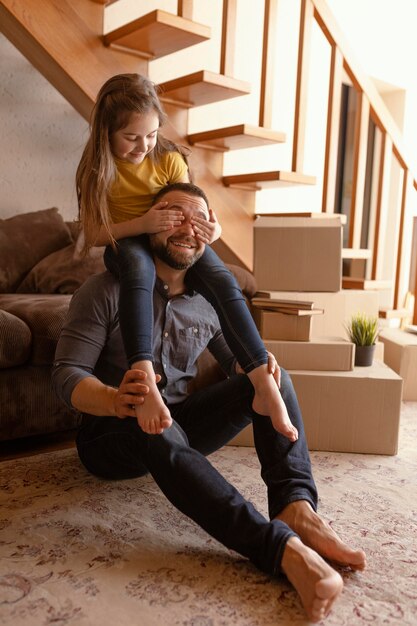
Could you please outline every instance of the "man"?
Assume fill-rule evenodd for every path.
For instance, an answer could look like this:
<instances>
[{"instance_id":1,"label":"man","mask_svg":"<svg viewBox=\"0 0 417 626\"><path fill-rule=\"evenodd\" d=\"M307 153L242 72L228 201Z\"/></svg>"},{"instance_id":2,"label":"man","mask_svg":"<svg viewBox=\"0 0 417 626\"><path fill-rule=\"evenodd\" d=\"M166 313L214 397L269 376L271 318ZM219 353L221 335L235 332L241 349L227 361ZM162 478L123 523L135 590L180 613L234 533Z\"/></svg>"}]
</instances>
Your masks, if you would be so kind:
<instances>
[{"instance_id":1,"label":"man","mask_svg":"<svg viewBox=\"0 0 417 626\"><path fill-rule=\"evenodd\" d=\"M110 479L137 477L149 472L170 501L220 542L248 558L259 568L272 575L284 573L297 590L309 618L316 622L328 614L343 585L341 577L324 559L332 560L355 569L365 568L365 553L346 546L316 513L317 497L298 404L288 373L280 371L280 391L292 423L298 429L299 439L293 443L275 430L269 417L256 414L252 407L254 390L247 376L235 373L240 371L223 338L214 309L198 294L188 292L186 284L186 271L204 252L204 244L196 235L196 218L208 219L208 201L203 191L190 183L179 183L160 190L156 201L166 200L168 208L181 209L184 219L181 225L149 237L158 279L154 291L154 365L161 393L169 408L173 421L166 425L160 435L142 431L136 417L135 406L146 401L147 386L144 373L138 370L128 370L118 323L118 282L108 273L91 277L75 294L58 344L53 379L56 391L64 401L85 414L77 439L78 454L85 467L95 475ZM266 520L209 462L206 456L226 443L252 420L256 447L268 493L270 521ZM207 345L230 378L187 396L187 384L195 375L197 358Z\"/></svg>"}]
</instances>

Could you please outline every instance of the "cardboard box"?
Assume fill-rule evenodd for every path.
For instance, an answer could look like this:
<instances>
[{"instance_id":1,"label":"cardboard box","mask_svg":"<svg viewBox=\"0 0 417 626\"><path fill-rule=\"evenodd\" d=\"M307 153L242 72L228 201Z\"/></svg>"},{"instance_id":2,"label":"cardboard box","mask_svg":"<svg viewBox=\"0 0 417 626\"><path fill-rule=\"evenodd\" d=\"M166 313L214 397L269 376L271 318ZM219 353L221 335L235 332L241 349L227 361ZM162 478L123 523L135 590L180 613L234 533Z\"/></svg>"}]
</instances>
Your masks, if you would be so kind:
<instances>
[{"instance_id":1,"label":"cardboard box","mask_svg":"<svg viewBox=\"0 0 417 626\"><path fill-rule=\"evenodd\" d=\"M381 333L379 338L384 345L384 360L387 365L403 378L404 382L403 387L403 400L417 400L417 335L398 329L384 329Z\"/></svg>"},{"instance_id":2,"label":"cardboard box","mask_svg":"<svg viewBox=\"0 0 417 626\"><path fill-rule=\"evenodd\" d=\"M402 388L402 380L396 373L381 362L375 362L373 366L364 368L357 368L350 372L323 372L291 371L290 373L301 409L309 449L313 450L392 455L397 454ZM231 441L230 445L254 446L251 424Z\"/></svg>"},{"instance_id":3,"label":"cardboard box","mask_svg":"<svg viewBox=\"0 0 417 626\"><path fill-rule=\"evenodd\" d=\"M379 295L377 291L350 290L342 290L336 293L314 292L296 292L268 291L272 298L299 301L313 301L315 308L323 309L324 313L315 317L312 325L311 334L311 338L338 336L347 338L345 326L351 316L359 312L369 316L373 316L378 317L379 303Z\"/></svg>"},{"instance_id":4,"label":"cardboard box","mask_svg":"<svg viewBox=\"0 0 417 626\"><path fill-rule=\"evenodd\" d=\"M275 357L279 365L288 370L329 371L352 371L354 365L355 345L341 338L322 338L320 339L314 339L310 342L276 341L268 340L264 342L266 347Z\"/></svg>"},{"instance_id":5,"label":"cardboard box","mask_svg":"<svg viewBox=\"0 0 417 626\"><path fill-rule=\"evenodd\" d=\"M306 217L257 217L254 226L254 275L259 289L286 291L312 291L335 292L341 289L342 265L342 227L339 219L329 218L318 219Z\"/></svg>"},{"instance_id":6,"label":"cardboard box","mask_svg":"<svg viewBox=\"0 0 417 626\"><path fill-rule=\"evenodd\" d=\"M309 341L311 334L312 321L313 317L312 315L299 316L295 314L283 313L280 312L253 308L252 313L256 324L262 338L267 339L298 341Z\"/></svg>"}]
</instances>

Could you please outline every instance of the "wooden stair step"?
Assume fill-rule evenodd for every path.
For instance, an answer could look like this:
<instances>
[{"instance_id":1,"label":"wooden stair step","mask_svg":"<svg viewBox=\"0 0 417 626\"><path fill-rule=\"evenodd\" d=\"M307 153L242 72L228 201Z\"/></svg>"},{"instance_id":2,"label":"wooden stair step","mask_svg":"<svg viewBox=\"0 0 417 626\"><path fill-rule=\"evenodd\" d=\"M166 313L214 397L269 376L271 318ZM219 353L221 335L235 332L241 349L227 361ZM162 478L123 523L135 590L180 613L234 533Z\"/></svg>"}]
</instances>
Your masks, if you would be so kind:
<instances>
[{"instance_id":1,"label":"wooden stair step","mask_svg":"<svg viewBox=\"0 0 417 626\"><path fill-rule=\"evenodd\" d=\"M226 186L235 187L251 190L260 190L266 188L270 188L282 186L305 185L313 185L317 182L315 177L303 174L299 172L287 171L270 171L264 172L224 176L222 180Z\"/></svg>"},{"instance_id":2,"label":"wooden stair step","mask_svg":"<svg viewBox=\"0 0 417 626\"><path fill-rule=\"evenodd\" d=\"M342 259L370 259L372 256L372 251L369 249L347 248L342 248Z\"/></svg>"},{"instance_id":3,"label":"wooden stair step","mask_svg":"<svg viewBox=\"0 0 417 626\"><path fill-rule=\"evenodd\" d=\"M332 218L338 220L341 225L347 224L347 216L343 214L339 213L315 212L304 212L306 211L298 212L281 212L277 213L273 212L263 212L262 210L256 212L256 216L275 217L298 217L303 218L326 219Z\"/></svg>"},{"instance_id":4,"label":"wooden stair step","mask_svg":"<svg viewBox=\"0 0 417 626\"><path fill-rule=\"evenodd\" d=\"M210 39L212 31L209 27L161 10L155 10L150 13L140 17L106 34L103 38L105 45L112 46L134 52L151 59L155 59Z\"/></svg>"},{"instance_id":5,"label":"wooden stair step","mask_svg":"<svg viewBox=\"0 0 417 626\"><path fill-rule=\"evenodd\" d=\"M197 72L162 83L159 86L162 92L160 95L161 99L186 107L198 106L220 101L231 98L249 94L251 90L250 83L226 76L205 70L202 70Z\"/></svg>"},{"instance_id":6,"label":"wooden stair step","mask_svg":"<svg viewBox=\"0 0 417 626\"><path fill-rule=\"evenodd\" d=\"M285 133L271 130L266 128L244 124L232 126L212 130L200 132L188 135L188 142L193 145L224 151L254 147L278 143L282 143L286 141L286 137Z\"/></svg>"},{"instance_id":7,"label":"wooden stair step","mask_svg":"<svg viewBox=\"0 0 417 626\"><path fill-rule=\"evenodd\" d=\"M392 286L392 280L381 280L358 278L354 277L350 277L342 276L342 289L370 290L381 290L390 289Z\"/></svg>"},{"instance_id":8,"label":"wooden stair step","mask_svg":"<svg viewBox=\"0 0 417 626\"><path fill-rule=\"evenodd\" d=\"M396 309L390 308L379 308L379 317L385 319L401 319L413 316L412 315L412 312L405 308Z\"/></svg>"}]
</instances>

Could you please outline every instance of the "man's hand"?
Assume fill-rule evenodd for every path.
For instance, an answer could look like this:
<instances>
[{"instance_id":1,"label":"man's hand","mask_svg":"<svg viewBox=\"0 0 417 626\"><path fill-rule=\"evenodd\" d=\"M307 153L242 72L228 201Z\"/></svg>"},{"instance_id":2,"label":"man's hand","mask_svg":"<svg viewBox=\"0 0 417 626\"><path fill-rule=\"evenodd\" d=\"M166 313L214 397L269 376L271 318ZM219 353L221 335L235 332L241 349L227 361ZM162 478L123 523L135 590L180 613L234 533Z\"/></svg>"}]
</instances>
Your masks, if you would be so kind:
<instances>
[{"instance_id":1,"label":"man's hand","mask_svg":"<svg viewBox=\"0 0 417 626\"><path fill-rule=\"evenodd\" d=\"M115 396L114 403L114 407L116 416L121 419L128 417L136 417L135 407L143 404L145 395L149 392L149 388L145 383L147 374L141 370L135 369L131 369L126 372ZM159 381L157 375L157 383Z\"/></svg>"},{"instance_id":2,"label":"man's hand","mask_svg":"<svg viewBox=\"0 0 417 626\"><path fill-rule=\"evenodd\" d=\"M210 244L217 240L221 235L222 229L217 219L215 212L211 209L209 209L209 220L205 220L204 218L196 216L191 219L191 223L195 232L196 238L206 244Z\"/></svg>"},{"instance_id":3,"label":"man's hand","mask_svg":"<svg viewBox=\"0 0 417 626\"><path fill-rule=\"evenodd\" d=\"M272 374L275 380L278 387L279 388L280 388L281 380L281 370L276 360L274 355L268 351L268 372Z\"/></svg>"},{"instance_id":4,"label":"man's hand","mask_svg":"<svg viewBox=\"0 0 417 626\"><path fill-rule=\"evenodd\" d=\"M274 355L268 351L267 353L268 357L268 372L273 375L278 388L280 388L281 378L281 371L279 366L276 360ZM243 369L237 361L235 369L237 374L245 374Z\"/></svg>"},{"instance_id":5,"label":"man's hand","mask_svg":"<svg viewBox=\"0 0 417 626\"><path fill-rule=\"evenodd\" d=\"M138 229L140 229L138 234L145 233L149 234L167 231L182 224L184 217L181 211L173 209L166 209L168 202L162 201L151 207L143 216L136 218L132 221L137 221Z\"/></svg>"}]
</instances>

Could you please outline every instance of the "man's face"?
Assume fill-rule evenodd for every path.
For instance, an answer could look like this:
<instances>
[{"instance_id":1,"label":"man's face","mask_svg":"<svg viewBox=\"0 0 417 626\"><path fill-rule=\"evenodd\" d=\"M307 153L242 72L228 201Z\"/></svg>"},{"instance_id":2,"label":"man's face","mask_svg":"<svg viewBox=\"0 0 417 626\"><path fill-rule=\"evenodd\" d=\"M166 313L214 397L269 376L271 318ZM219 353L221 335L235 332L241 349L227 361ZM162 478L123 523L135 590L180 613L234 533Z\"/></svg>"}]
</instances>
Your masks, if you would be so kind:
<instances>
[{"instance_id":1,"label":"man's face","mask_svg":"<svg viewBox=\"0 0 417 626\"><path fill-rule=\"evenodd\" d=\"M168 193L161 198L161 201L168 201L167 209L174 209L182 211L184 219L181 225L166 231L150 235L150 243L152 251L158 258L171 267L175 269L185 270L189 268L201 258L205 248L205 244L197 239L190 219L197 216L209 220L209 215L207 205L203 198L191 195L181 191L176 190Z\"/></svg>"}]
</instances>

